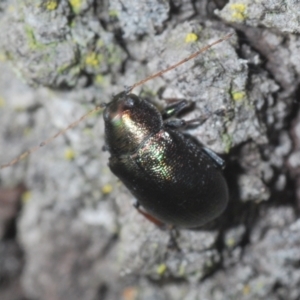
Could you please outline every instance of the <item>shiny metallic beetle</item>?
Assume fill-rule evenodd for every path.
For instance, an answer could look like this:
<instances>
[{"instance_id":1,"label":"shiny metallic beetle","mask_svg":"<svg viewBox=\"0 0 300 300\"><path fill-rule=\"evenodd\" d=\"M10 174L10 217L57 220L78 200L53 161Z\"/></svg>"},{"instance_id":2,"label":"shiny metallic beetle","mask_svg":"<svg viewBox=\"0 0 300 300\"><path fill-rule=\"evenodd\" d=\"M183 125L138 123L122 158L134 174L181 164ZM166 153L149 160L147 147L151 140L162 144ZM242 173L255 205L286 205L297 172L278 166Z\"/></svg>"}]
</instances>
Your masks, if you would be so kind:
<instances>
[{"instance_id":1,"label":"shiny metallic beetle","mask_svg":"<svg viewBox=\"0 0 300 300\"><path fill-rule=\"evenodd\" d=\"M167 118L175 116L187 107L187 101L182 101L168 108L164 114L165 122L162 115L154 105L130 93L134 88L167 72L192 59L216 45L230 38L234 33L230 33L197 51L177 63L146 78L136 83L125 91L117 95L107 104L100 105L87 113L67 127L41 143L23 153L8 163L1 165L0 170L12 166L75 126L91 114L104 108L104 116L106 139L106 143L111 156L109 160L109 166L111 170L127 187L137 199L137 208L141 204L147 212L140 211L147 217L153 221L161 222L175 226L192 228L200 226L215 218L222 213L228 203L228 188L221 171L225 162L212 151L195 143L192 139L180 133L177 129L188 124L184 120Z\"/></svg>"},{"instance_id":2,"label":"shiny metallic beetle","mask_svg":"<svg viewBox=\"0 0 300 300\"><path fill-rule=\"evenodd\" d=\"M176 129L183 126L187 123L180 119L163 120L162 115L155 106L133 94L122 92L114 97L112 101L108 103L104 111L105 131L107 147L110 153L109 166L111 170L126 186L150 215L166 224L190 228L200 226L215 218L223 212L228 202L228 192L227 185L221 170L224 164L223 160L210 150L200 146ZM167 110L166 118L176 115L186 107L186 101L182 101Z\"/></svg>"}]
</instances>

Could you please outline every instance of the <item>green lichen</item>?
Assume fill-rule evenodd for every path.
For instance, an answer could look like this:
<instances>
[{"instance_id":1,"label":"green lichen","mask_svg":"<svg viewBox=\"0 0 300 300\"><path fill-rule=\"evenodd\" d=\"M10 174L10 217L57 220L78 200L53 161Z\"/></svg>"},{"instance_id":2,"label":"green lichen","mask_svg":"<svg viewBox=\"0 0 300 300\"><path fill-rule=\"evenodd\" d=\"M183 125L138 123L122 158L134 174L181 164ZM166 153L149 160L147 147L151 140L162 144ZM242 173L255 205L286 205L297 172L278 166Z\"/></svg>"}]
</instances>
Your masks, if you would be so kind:
<instances>
[{"instance_id":1,"label":"green lichen","mask_svg":"<svg viewBox=\"0 0 300 300\"><path fill-rule=\"evenodd\" d=\"M45 5L46 9L52 11L50 10L55 10L57 8L58 4L56 0L50 0L46 2Z\"/></svg>"},{"instance_id":2,"label":"green lichen","mask_svg":"<svg viewBox=\"0 0 300 300\"><path fill-rule=\"evenodd\" d=\"M119 48L114 45L113 43L109 44L105 44L105 42L101 39L99 39L96 45L99 52L104 53L105 53L106 62L108 65L112 65L121 64L121 56Z\"/></svg>"},{"instance_id":3,"label":"green lichen","mask_svg":"<svg viewBox=\"0 0 300 300\"><path fill-rule=\"evenodd\" d=\"M99 74L95 76L95 83L98 85L102 85L104 82L104 76L100 74Z\"/></svg>"},{"instance_id":4,"label":"green lichen","mask_svg":"<svg viewBox=\"0 0 300 300\"><path fill-rule=\"evenodd\" d=\"M185 275L186 271L185 265L183 264L181 264L178 271L178 275L181 277L183 277Z\"/></svg>"},{"instance_id":5,"label":"green lichen","mask_svg":"<svg viewBox=\"0 0 300 300\"><path fill-rule=\"evenodd\" d=\"M72 62L70 62L59 66L56 71L57 71L58 74L62 74L66 71L69 71L70 74L75 75L79 74L81 69L78 65Z\"/></svg>"},{"instance_id":6,"label":"green lichen","mask_svg":"<svg viewBox=\"0 0 300 300\"><path fill-rule=\"evenodd\" d=\"M118 17L119 15L118 11L116 10L111 10L108 12L109 16L109 17L114 18Z\"/></svg>"},{"instance_id":7,"label":"green lichen","mask_svg":"<svg viewBox=\"0 0 300 300\"><path fill-rule=\"evenodd\" d=\"M103 87L107 87L110 83L108 79L108 77L102 75L102 74L98 74L94 77L94 81L97 86Z\"/></svg>"},{"instance_id":8,"label":"green lichen","mask_svg":"<svg viewBox=\"0 0 300 300\"><path fill-rule=\"evenodd\" d=\"M159 265L156 269L156 273L161 276L166 272L167 268L166 264L163 263Z\"/></svg>"},{"instance_id":9,"label":"green lichen","mask_svg":"<svg viewBox=\"0 0 300 300\"><path fill-rule=\"evenodd\" d=\"M76 24L76 20L74 19L75 20L71 20L69 24L70 29L71 28L75 28Z\"/></svg>"},{"instance_id":10,"label":"green lichen","mask_svg":"<svg viewBox=\"0 0 300 300\"><path fill-rule=\"evenodd\" d=\"M229 153L230 150L232 145L232 138L229 134L225 133L222 136L222 141L224 145L224 149L225 153Z\"/></svg>"},{"instance_id":11,"label":"green lichen","mask_svg":"<svg viewBox=\"0 0 300 300\"><path fill-rule=\"evenodd\" d=\"M75 65L71 66L71 64L69 68L69 73L74 76L78 75L81 71L81 67L79 65Z\"/></svg>"},{"instance_id":12,"label":"green lichen","mask_svg":"<svg viewBox=\"0 0 300 300\"><path fill-rule=\"evenodd\" d=\"M101 47L105 46L104 41L102 39L98 39L96 44L98 48L103 48Z\"/></svg>"},{"instance_id":13,"label":"green lichen","mask_svg":"<svg viewBox=\"0 0 300 300\"><path fill-rule=\"evenodd\" d=\"M69 68L69 64L66 64L62 65L57 68L57 72L58 74L62 74Z\"/></svg>"},{"instance_id":14,"label":"green lichen","mask_svg":"<svg viewBox=\"0 0 300 300\"><path fill-rule=\"evenodd\" d=\"M236 240L233 238L229 238L225 240L225 242L228 248L233 248L236 244Z\"/></svg>"},{"instance_id":15,"label":"green lichen","mask_svg":"<svg viewBox=\"0 0 300 300\"><path fill-rule=\"evenodd\" d=\"M25 25L25 31L29 48L32 50L42 50L46 48L46 46L40 43L38 43L35 37L34 31L33 30L29 25Z\"/></svg>"},{"instance_id":16,"label":"green lichen","mask_svg":"<svg viewBox=\"0 0 300 300\"><path fill-rule=\"evenodd\" d=\"M77 12L78 14L82 5L82 0L69 0L69 2L72 8L73 12L77 14Z\"/></svg>"}]
</instances>

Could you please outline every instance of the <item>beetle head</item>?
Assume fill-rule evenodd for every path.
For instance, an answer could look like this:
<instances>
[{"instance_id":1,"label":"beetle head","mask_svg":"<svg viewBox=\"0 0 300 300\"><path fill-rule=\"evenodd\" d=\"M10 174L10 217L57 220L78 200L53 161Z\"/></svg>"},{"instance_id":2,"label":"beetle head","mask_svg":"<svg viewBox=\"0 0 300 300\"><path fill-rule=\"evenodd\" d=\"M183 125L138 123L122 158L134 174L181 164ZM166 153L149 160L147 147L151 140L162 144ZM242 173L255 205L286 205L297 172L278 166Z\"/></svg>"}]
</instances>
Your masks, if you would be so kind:
<instances>
[{"instance_id":1,"label":"beetle head","mask_svg":"<svg viewBox=\"0 0 300 300\"><path fill-rule=\"evenodd\" d=\"M129 94L125 92L122 92L113 97L112 101L106 105L104 112L105 131L106 137L106 142L110 152L113 154L125 154L134 152L143 141L150 135L159 131L163 123L161 115L154 105L149 102L144 100L133 94Z\"/></svg>"}]
</instances>

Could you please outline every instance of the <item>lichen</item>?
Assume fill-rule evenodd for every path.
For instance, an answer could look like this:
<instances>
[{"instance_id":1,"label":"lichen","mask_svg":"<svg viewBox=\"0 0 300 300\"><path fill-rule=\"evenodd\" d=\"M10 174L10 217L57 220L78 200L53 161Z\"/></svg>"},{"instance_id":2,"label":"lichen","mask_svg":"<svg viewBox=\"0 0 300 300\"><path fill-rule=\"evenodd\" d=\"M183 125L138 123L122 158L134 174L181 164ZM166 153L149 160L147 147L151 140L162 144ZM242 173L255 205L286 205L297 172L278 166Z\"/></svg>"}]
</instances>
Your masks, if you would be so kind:
<instances>
[{"instance_id":1,"label":"lichen","mask_svg":"<svg viewBox=\"0 0 300 300\"><path fill-rule=\"evenodd\" d=\"M82 0L69 0L69 2L72 8L73 12L77 14L80 10L82 4Z\"/></svg>"},{"instance_id":2,"label":"lichen","mask_svg":"<svg viewBox=\"0 0 300 300\"><path fill-rule=\"evenodd\" d=\"M74 159L76 155L75 156L75 151L71 148L69 147L65 149L64 154L64 158L69 161L73 160Z\"/></svg>"},{"instance_id":3,"label":"lichen","mask_svg":"<svg viewBox=\"0 0 300 300\"><path fill-rule=\"evenodd\" d=\"M232 145L232 138L228 133L224 133L222 136L222 140L224 147L224 151L225 153L229 153L230 150Z\"/></svg>"},{"instance_id":4,"label":"lichen","mask_svg":"<svg viewBox=\"0 0 300 300\"><path fill-rule=\"evenodd\" d=\"M101 63L103 60L103 55L99 53L93 52L91 52L87 54L84 61L87 66L96 67L98 67Z\"/></svg>"},{"instance_id":5,"label":"lichen","mask_svg":"<svg viewBox=\"0 0 300 300\"><path fill-rule=\"evenodd\" d=\"M159 265L156 269L157 274L161 276L166 272L167 268L166 264L163 263Z\"/></svg>"},{"instance_id":6,"label":"lichen","mask_svg":"<svg viewBox=\"0 0 300 300\"><path fill-rule=\"evenodd\" d=\"M55 10L57 8L58 4L56 0L51 0L47 1L45 5L47 10Z\"/></svg>"},{"instance_id":7,"label":"lichen","mask_svg":"<svg viewBox=\"0 0 300 300\"><path fill-rule=\"evenodd\" d=\"M239 102L243 100L246 97L246 93L243 91L232 91L231 94L233 100L237 102Z\"/></svg>"},{"instance_id":8,"label":"lichen","mask_svg":"<svg viewBox=\"0 0 300 300\"><path fill-rule=\"evenodd\" d=\"M106 184L102 187L101 192L105 195L110 194L112 192L113 188L114 187L110 184Z\"/></svg>"},{"instance_id":9,"label":"lichen","mask_svg":"<svg viewBox=\"0 0 300 300\"><path fill-rule=\"evenodd\" d=\"M194 42L198 40L198 36L194 33L189 33L186 35L185 42L188 43Z\"/></svg>"},{"instance_id":10,"label":"lichen","mask_svg":"<svg viewBox=\"0 0 300 300\"><path fill-rule=\"evenodd\" d=\"M109 10L109 12L108 13L110 17L115 18L119 16L119 12L116 10Z\"/></svg>"},{"instance_id":11,"label":"lichen","mask_svg":"<svg viewBox=\"0 0 300 300\"><path fill-rule=\"evenodd\" d=\"M25 31L28 43L29 48L32 50L40 50L45 49L45 45L38 43L35 37L34 31L29 25L25 25Z\"/></svg>"},{"instance_id":12,"label":"lichen","mask_svg":"<svg viewBox=\"0 0 300 300\"><path fill-rule=\"evenodd\" d=\"M231 15L233 20L242 21L246 18L246 5L242 3L235 3L230 5L230 9L232 10L232 15Z\"/></svg>"}]
</instances>

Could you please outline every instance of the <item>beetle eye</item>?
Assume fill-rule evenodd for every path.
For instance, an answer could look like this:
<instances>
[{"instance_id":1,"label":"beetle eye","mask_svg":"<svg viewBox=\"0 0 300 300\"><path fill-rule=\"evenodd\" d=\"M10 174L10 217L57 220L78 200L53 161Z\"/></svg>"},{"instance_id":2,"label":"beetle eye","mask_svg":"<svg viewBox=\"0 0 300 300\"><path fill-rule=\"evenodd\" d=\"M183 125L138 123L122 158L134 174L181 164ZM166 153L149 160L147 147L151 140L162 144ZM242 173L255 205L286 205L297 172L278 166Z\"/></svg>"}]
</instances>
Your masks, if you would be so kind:
<instances>
[{"instance_id":1,"label":"beetle eye","mask_svg":"<svg viewBox=\"0 0 300 300\"><path fill-rule=\"evenodd\" d=\"M132 98L128 97L124 102L124 108L132 108L134 105L134 100Z\"/></svg>"}]
</instances>

